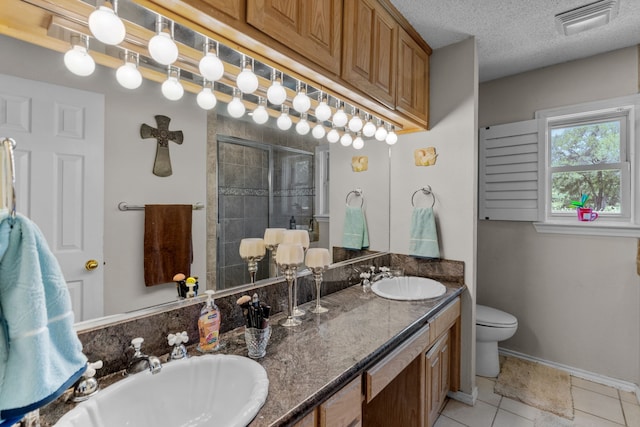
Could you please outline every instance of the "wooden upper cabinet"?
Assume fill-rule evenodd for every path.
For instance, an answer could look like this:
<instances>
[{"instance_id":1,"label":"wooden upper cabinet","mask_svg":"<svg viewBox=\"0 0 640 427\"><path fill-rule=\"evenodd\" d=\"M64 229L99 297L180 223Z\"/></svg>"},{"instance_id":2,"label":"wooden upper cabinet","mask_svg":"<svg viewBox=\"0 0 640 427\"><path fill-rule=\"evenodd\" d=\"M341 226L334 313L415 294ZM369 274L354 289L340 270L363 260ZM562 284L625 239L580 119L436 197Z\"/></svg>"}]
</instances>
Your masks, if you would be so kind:
<instances>
[{"instance_id":1,"label":"wooden upper cabinet","mask_svg":"<svg viewBox=\"0 0 640 427\"><path fill-rule=\"evenodd\" d=\"M339 76L340 70L341 47L342 0L247 0L247 22L254 27L334 74Z\"/></svg>"},{"instance_id":2,"label":"wooden upper cabinet","mask_svg":"<svg viewBox=\"0 0 640 427\"><path fill-rule=\"evenodd\" d=\"M347 0L344 4L344 14L343 55L341 76L346 81L391 109L395 107L397 40L399 26L392 16L375 0Z\"/></svg>"},{"instance_id":3,"label":"wooden upper cabinet","mask_svg":"<svg viewBox=\"0 0 640 427\"><path fill-rule=\"evenodd\" d=\"M216 17L219 11L238 21L244 21L245 11L245 0L182 0L183 2L199 9L208 15Z\"/></svg>"},{"instance_id":4,"label":"wooden upper cabinet","mask_svg":"<svg viewBox=\"0 0 640 427\"><path fill-rule=\"evenodd\" d=\"M425 51L404 29L400 28L398 40L398 66L397 97L396 106L397 110L417 120L422 124L426 126L428 121L429 79L429 55Z\"/></svg>"}]
</instances>

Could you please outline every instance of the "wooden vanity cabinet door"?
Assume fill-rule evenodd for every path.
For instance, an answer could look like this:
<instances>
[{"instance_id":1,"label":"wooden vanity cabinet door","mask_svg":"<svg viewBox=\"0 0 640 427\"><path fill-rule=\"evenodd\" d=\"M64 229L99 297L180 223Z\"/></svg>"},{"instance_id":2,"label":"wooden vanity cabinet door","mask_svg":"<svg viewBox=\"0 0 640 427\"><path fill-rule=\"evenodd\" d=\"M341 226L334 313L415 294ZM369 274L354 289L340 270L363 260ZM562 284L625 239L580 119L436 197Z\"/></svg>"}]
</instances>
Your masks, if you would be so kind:
<instances>
[{"instance_id":1,"label":"wooden vanity cabinet door","mask_svg":"<svg viewBox=\"0 0 640 427\"><path fill-rule=\"evenodd\" d=\"M426 126L428 121L429 77L429 56L417 42L403 29L399 27L398 40L398 73L396 106L397 110L411 117Z\"/></svg>"},{"instance_id":2,"label":"wooden vanity cabinet door","mask_svg":"<svg viewBox=\"0 0 640 427\"><path fill-rule=\"evenodd\" d=\"M336 75L340 73L342 17L342 0L247 0L247 22L262 32L326 69Z\"/></svg>"},{"instance_id":3,"label":"wooden vanity cabinet door","mask_svg":"<svg viewBox=\"0 0 640 427\"><path fill-rule=\"evenodd\" d=\"M293 427L316 427L317 423L317 409L314 409L313 411L308 414L301 420L296 423Z\"/></svg>"},{"instance_id":4,"label":"wooden vanity cabinet door","mask_svg":"<svg viewBox=\"0 0 640 427\"><path fill-rule=\"evenodd\" d=\"M427 427L431 427L437 418L439 412L445 401L450 384L450 344L449 339L450 335L448 331L426 354L426 397L425 414Z\"/></svg>"},{"instance_id":5,"label":"wooden vanity cabinet door","mask_svg":"<svg viewBox=\"0 0 640 427\"><path fill-rule=\"evenodd\" d=\"M399 26L395 19L375 0L346 0L344 4L343 47L343 56L341 77L346 81L391 109L395 108L397 45L397 37Z\"/></svg>"},{"instance_id":6,"label":"wooden vanity cabinet door","mask_svg":"<svg viewBox=\"0 0 640 427\"><path fill-rule=\"evenodd\" d=\"M339 391L326 401L319 406L319 427L358 427L362 425L362 392L361 377L358 377Z\"/></svg>"}]
</instances>

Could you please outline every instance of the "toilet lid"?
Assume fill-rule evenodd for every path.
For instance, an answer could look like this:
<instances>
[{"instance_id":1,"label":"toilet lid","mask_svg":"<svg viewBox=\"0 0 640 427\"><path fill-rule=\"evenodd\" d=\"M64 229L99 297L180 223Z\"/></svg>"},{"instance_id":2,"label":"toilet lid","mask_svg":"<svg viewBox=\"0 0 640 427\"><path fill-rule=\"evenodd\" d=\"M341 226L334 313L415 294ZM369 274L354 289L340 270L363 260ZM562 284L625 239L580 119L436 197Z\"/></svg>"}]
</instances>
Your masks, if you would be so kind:
<instances>
[{"instance_id":1,"label":"toilet lid","mask_svg":"<svg viewBox=\"0 0 640 427\"><path fill-rule=\"evenodd\" d=\"M512 315L497 309L477 304L476 307L476 324L478 325L494 327L510 327L517 326L517 319Z\"/></svg>"}]
</instances>

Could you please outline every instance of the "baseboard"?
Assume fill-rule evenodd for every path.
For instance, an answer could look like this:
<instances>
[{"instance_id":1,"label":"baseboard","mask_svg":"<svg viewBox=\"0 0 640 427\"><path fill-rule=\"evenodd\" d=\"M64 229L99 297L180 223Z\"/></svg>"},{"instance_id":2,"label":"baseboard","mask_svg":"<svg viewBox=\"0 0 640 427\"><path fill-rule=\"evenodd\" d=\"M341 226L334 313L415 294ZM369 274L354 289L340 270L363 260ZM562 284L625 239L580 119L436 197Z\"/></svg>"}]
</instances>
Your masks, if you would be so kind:
<instances>
[{"instance_id":1,"label":"baseboard","mask_svg":"<svg viewBox=\"0 0 640 427\"><path fill-rule=\"evenodd\" d=\"M473 390L471 394L465 393L460 391L454 392L449 391L446 395L450 398L461 402L471 406L474 406L477 400L478 394L478 388L473 386Z\"/></svg>"},{"instance_id":2,"label":"baseboard","mask_svg":"<svg viewBox=\"0 0 640 427\"><path fill-rule=\"evenodd\" d=\"M609 377L577 368L527 355L519 352L503 348L499 348L499 354L516 357L538 363L567 372L571 375L587 380L625 391L635 393L640 405L640 387L633 383Z\"/></svg>"}]
</instances>

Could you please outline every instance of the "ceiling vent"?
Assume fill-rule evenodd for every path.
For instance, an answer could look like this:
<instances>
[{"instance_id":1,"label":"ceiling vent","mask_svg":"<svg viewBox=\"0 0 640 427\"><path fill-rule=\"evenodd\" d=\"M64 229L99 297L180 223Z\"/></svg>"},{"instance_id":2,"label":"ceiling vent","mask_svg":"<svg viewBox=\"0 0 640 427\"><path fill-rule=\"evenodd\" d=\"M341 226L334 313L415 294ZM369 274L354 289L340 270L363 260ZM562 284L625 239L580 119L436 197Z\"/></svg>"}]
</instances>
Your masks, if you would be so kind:
<instances>
[{"instance_id":1,"label":"ceiling vent","mask_svg":"<svg viewBox=\"0 0 640 427\"><path fill-rule=\"evenodd\" d=\"M618 0L602 0L583 6L555 15L556 25L559 33L567 36L575 34L608 24L618 13Z\"/></svg>"}]
</instances>

